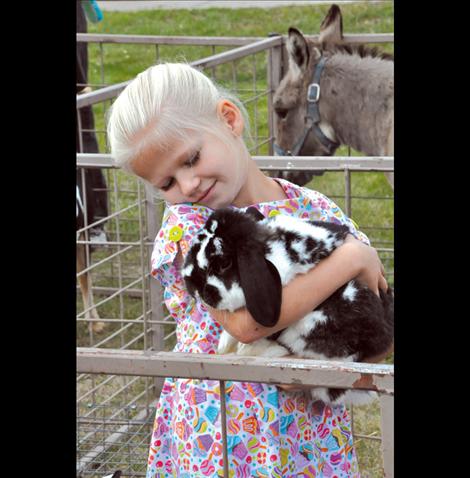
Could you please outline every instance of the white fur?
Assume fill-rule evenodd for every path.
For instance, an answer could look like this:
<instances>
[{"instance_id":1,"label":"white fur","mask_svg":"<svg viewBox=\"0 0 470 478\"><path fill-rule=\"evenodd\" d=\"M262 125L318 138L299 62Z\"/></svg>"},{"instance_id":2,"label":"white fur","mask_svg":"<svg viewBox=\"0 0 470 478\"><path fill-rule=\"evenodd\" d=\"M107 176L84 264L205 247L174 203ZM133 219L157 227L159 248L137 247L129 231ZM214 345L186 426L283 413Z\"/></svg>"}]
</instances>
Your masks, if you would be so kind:
<instances>
[{"instance_id":1,"label":"white fur","mask_svg":"<svg viewBox=\"0 0 470 478\"><path fill-rule=\"evenodd\" d=\"M239 342L225 331L223 331L220 336L217 353L220 354L236 353L237 355L246 356L281 357L289 355L289 351L281 345L267 339L263 338L249 344L244 344Z\"/></svg>"},{"instance_id":2,"label":"white fur","mask_svg":"<svg viewBox=\"0 0 470 478\"><path fill-rule=\"evenodd\" d=\"M327 318L323 312L319 311L313 311L294 324L293 324L280 335L278 340L287 345L291 344L298 336L305 336L309 334L320 323L326 322Z\"/></svg>"},{"instance_id":3,"label":"white fur","mask_svg":"<svg viewBox=\"0 0 470 478\"><path fill-rule=\"evenodd\" d=\"M244 294L242 289L238 283L233 283L231 288L227 289L225 285L221 280L214 276L207 276L207 284L211 285L217 288L222 298L222 300L217 304L216 308L226 310L232 312L237 309L245 306L246 302Z\"/></svg>"},{"instance_id":4,"label":"white fur","mask_svg":"<svg viewBox=\"0 0 470 478\"><path fill-rule=\"evenodd\" d=\"M339 405L345 403L358 406L368 404L379 397L375 391L360 390L353 390L349 389L337 399L332 402L329 398L328 393L328 389L323 387L315 387L310 390L310 393L313 400L321 400L327 403L331 403L334 405Z\"/></svg>"},{"instance_id":5,"label":"white fur","mask_svg":"<svg viewBox=\"0 0 470 478\"><path fill-rule=\"evenodd\" d=\"M264 223L272 229L276 229L280 228L287 231L295 232L304 238L310 237L317 241L322 241L327 249L331 251L335 244L333 235L326 229L322 227L314 225L306 221L300 221L294 217L280 214L269 220L265 220Z\"/></svg>"},{"instance_id":6,"label":"white fur","mask_svg":"<svg viewBox=\"0 0 470 478\"><path fill-rule=\"evenodd\" d=\"M223 254L222 247L222 241L220 238L216 237L213 242L214 246L216 250L215 255L221 255Z\"/></svg>"},{"instance_id":7,"label":"white fur","mask_svg":"<svg viewBox=\"0 0 470 478\"><path fill-rule=\"evenodd\" d=\"M182 268L181 272L183 277L189 277L191 274L194 268L194 265L192 264L188 264L187 266Z\"/></svg>"},{"instance_id":8,"label":"white fur","mask_svg":"<svg viewBox=\"0 0 470 478\"><path fill-rule=\"evenodd\" d=\"M307 260L309 256L309 254L306 248L306 246L305 241L301 240L303 241L298 241L291 244L292 249L298 253L300 260Z\"/></svg>"},{"instance_id":9,"label":"white fur","mask_svg":"<svg viewBox=\"0 0 470 478\"><path fill-rule=\"evenodd\" d=\"M289 327L279 336L278 341L287 346L295 353L301 355L305 355L305 350L306 342L303 336L307 336L318 324L327 320L327 317L320 311L315 311L308 314L303 318ZM316 356L311 358L320 359L320 354L313 354Z\"/></svg>"},{"instance_id":10,"label":"white fur","mask_svg":"<svg viewBox=\"0 0 470 478\"><path fill-rule=\"evenodd\" d=\"M334 402L336 404L346 403L348 404L360 406L361 405L365 405L370 403L378 398L378 394L374 391L360 390L354 390L348 389L343 396Z\"/></svg>"},{"instance_id":11,"label":"white fur","mask_svg":"<svg viewBox=\"0 0 470 478\"><path fill-rule=\"evenodd\" d=\"M286 285L299 271L295 270L292 266L291 261L285 249L285 244L280 241L270 243L271 251L269 254L266 254L266 259L270 261L275 266L279 273L282 285ZM304 272L310 268L310 265Z\"/></svg>"},{"instance_id":12,"label":"white fur","mask_svg":"<svg viewBox=\"0 0 470 478\"><path fill-rule=\"evenodd\" d=\"M213 236L209 234L208 233L204 239L203 239L199 250L196 257L197 261L197 263L200 269L206 269L208 265L208 260L205 251L209 241Z\"/></svg>"},{"instance_id":13,"label":"white fur","mask_svg":"<svg viewBox=\"0 0 470 478\"><path fill-rule=\"evenodd\" d=\"M219 339L218 348L218 354L236 353L238 347L240 343L233 337L229 333L224 330L221 334Z\"/></svg>"},{"instance_id":14,"label":"white fur","mask_svg":"<svg viewBox=\"0 0 470 478\"><path fill-rule=\"evenodd\" d=\"M237 355L250 356L257 356L270 357L274 358L281 357L289 355L289 351L281 345L264 338L248 344L239 343L237 350Z\"/></svg>"},{"instance_id":15,"label":"white fur","mask_svg":"<svg viewBox=\"0 0 470 478\"><path fill-rule=\"evenodd\" d=\"M342 295L343 298L350 301L350 302L354 301L355 298L358 291L356 287L354 286L352 282L350 282L344 291Z\"/></svg>"},{"instance_id":16,"label":"white fur","mask_svg":"<svg viewBox=\"0 0 470 478\"><path fill-rule=\"evenodd\" d=\"M217 228L218 224L217 221L214 220L212 224L211 225L210 229L213 234Z\"/></svg>"}]
</instances>

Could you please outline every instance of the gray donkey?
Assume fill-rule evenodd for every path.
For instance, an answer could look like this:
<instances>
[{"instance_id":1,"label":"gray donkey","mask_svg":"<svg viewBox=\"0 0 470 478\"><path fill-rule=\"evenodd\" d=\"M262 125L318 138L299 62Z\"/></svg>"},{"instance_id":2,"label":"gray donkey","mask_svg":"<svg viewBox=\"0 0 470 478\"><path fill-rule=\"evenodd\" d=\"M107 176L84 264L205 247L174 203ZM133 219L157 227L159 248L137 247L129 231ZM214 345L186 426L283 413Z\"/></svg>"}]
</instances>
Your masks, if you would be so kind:
<instances>
[{"instance_id":1,"label":"gray donkey","mask_svg":"<svg viewBox=\"0 0 470 478\"><path fill-rule=\"evenodd\" d=\"M289 28L287 41L288 69L274 95L273 104L276 115L276 141L274 145L275 155L310 156L331 156L342 143L369 156L394 156L394 64L392 55L361 45L349 45L343 42L342 18L339 6L332 5L321 25L318 42L305 39L301 32L293 27ZM282 171L279 175L300 185L307 184L315 173ZM393 173L386 173L386 177L393 188Z\"/></svg>"}]
</instances>

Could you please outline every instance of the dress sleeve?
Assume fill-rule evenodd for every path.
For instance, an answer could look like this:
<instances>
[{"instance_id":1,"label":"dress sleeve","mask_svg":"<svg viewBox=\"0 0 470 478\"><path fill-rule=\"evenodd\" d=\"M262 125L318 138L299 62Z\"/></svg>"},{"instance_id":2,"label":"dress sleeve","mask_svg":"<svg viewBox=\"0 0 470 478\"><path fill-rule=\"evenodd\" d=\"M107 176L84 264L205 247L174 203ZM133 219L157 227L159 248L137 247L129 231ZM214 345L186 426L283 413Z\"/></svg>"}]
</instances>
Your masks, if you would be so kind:
<instances>
[{"instance_id":1,"label":"dress sleeve","mask_svg":"<svg viewBox=\"0 0 470 478\"><path fill-rule=\"evenodd\" d=\"M317 191L311 190L307 188L302 188L304 194L310 198L314 204L314 208L317 207L320 211L320 220L346 225L350 229L351 233L356 239L360 240L370 246L370 241L366 235L358 229L359 227L352 219L345 215L343 211L330 199Z\"/></svg>"},{"instance_id":2,"label":"dress sleeve","mask_svg":"<svg viewBox=\"0 0 470 478\"><path fill-rule=\"evenodd\" d=\"M157 279L165 287L171 287L179 274L179 265L177 261L178 252L181 251L183 260L190 247L192 240L203 226L213 210L206 207L187 203L168 206L167 204L163 215L161 227L155 239L151 259L151 275Z\"/></svg>"}]
</instances>

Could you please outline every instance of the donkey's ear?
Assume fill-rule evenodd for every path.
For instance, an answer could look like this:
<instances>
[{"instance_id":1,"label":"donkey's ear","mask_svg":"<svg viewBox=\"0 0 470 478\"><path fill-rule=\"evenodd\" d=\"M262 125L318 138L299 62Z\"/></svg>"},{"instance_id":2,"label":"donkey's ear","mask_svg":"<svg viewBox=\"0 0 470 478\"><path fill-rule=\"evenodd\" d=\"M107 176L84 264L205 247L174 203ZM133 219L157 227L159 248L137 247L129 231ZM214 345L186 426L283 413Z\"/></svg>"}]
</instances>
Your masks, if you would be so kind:
<instances>
[{"instance_id":1,"label":"donkey's ear","mask_svg":"<svg viewBox=\"0 0 470 478\"><path fill-rule=\"evenodd\" d=\"M288 37L286 45L287 51L288 51L289 63L290 68L299 68L301 73L306 70L308 64L309 56L309 49L306 40L300 31L295 28L290 27L288 31Z\"/></svg>"},{"instance_id":2,"label":"donkey's ear","mask_svg":"<svg viewBox=\"0 0 470 478\"><path fill-rule=\"evenodd\" d=\"M340 9L337 5L333 4L329 10L322 23L320 27L319 42L326 42L335 43L343 41L343 32L342 15Z\"/></svg>"},{"instance_id":3,"label":"donkey's ear","mask_svg":"<svg viewBox=\"0 0 470 478\"><path fill-rule=\"evenodd\" d=\"M244 212L248 215L257 221L261 221L265 219L265 218L261 212L257 209L254 207L250 207Z\"/></svg>"}]
</instances>

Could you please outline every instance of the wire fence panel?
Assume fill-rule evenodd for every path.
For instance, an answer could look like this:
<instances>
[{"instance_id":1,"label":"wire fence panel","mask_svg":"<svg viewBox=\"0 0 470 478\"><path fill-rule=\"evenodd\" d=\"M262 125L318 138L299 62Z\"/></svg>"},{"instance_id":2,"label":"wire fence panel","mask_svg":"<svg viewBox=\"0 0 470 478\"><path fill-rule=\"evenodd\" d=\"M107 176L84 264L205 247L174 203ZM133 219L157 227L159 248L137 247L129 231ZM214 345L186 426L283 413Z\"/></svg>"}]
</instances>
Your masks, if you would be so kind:
<instances>
[{"instance_id":1,"label":"wire fence panel","mask_svg":"<svg viewBox=\"0 0 470 478\"><path fill-rule=\"evenodd\" d=\"M101 477L120 469L124 476L145 476L146 462L151 435L155 403L146 404L144 400L149 398L148 379L98 375L94 377L94 383L101 382L101 391L94 391L94 396L88 395L77 401L77 476L84 477ZM89 376L85 375L80 382L78 388L92 385ZM110 396L110 400L104 400L96 397L104 396L105 390Z\"/></svg>"},{"instance_id":2,"label":"wire fence panel","mask_svg":"<svg viewBox=\"0 0 470 478\"><path fill-rule=\"evenodd\" d=\"M272 149L276 120L272 107L272 96L282 77L285 66L284 38L280 36L269 38L226 38L170 37L78 34L76 40L90 43L91 83L80 86L92 88L77 97L77 109L91 107L95 118L94 128L84 128L78 113L79 147L83 152L87 134L94 132L98 140L99 154L77 154L77 178L84 192L90 185L87 170L101 170L105 178L105 187L90 186L94 193L105 193L108 213L105 217L91 218L87 215L86 197L83 198L84 225L77 229L77 262L81 255L83 264L77 272L77 347L149 353L171 351L175 343L176 324L162 301L162 287L150 275L150 256L164 208L163 203L149 186L116 168L108 152L105 123L107 110L130 78L119 78L106 62L118 48L123 59L134 64L135 74L158 61L187 61L200 68L222 86L236 93L244 103L250 117L252 138L249 149L259 167L268 174L275 170L323 170L324 174L315 178L309 187L319 190L338 204L359 226L379 251L390 285L394 283L393 193L383 182L383 171L393 171L393 158L362 157L344 147L338 150L338 157L272 157ZM103 477L119 469L127 476L144 476L156 399L162 387L163 376L129 376L104 370L79 373L77 377L77 476ZM392 444L389 433L382 449L382 427L391 427L383 411L392 405L385 399L382 403L382 422L380 404L351 410L357 455L387 461L386 469L390 470ZM393 34L372 36L348 35L351 41L393 42ZM90 239L93 228L104 224L107 241L96 243ZM83 295L81 286L85 278L89 279L90 295ZM377 422L371 423L369 415L377 416Z\"/></svg>"}]
</instances>

